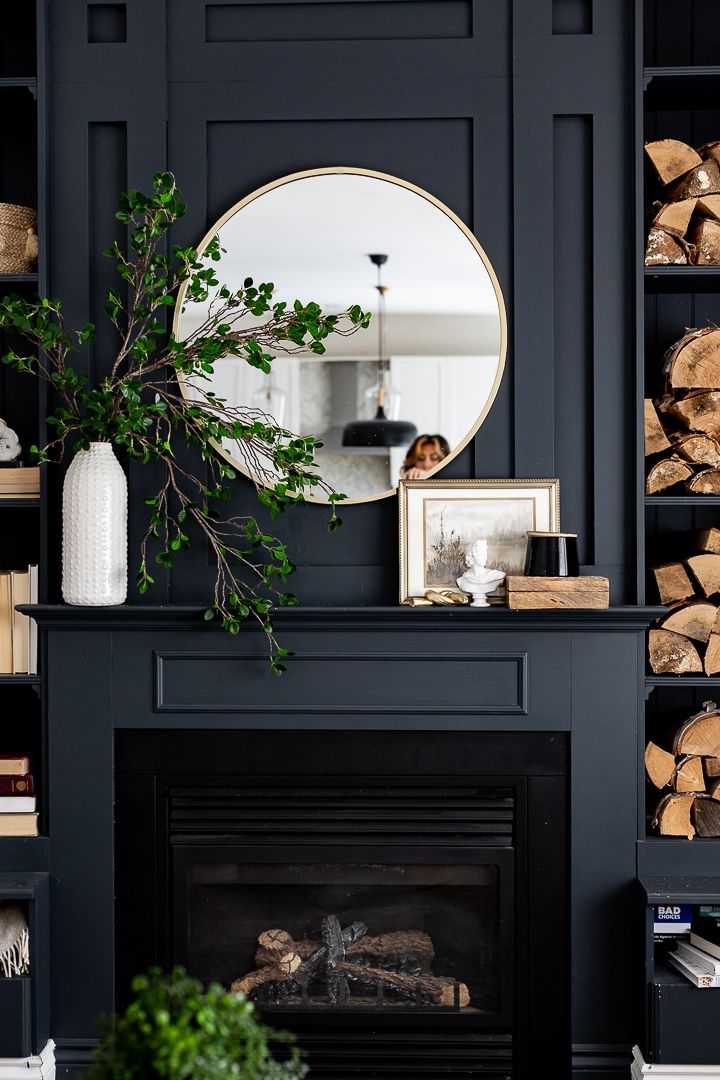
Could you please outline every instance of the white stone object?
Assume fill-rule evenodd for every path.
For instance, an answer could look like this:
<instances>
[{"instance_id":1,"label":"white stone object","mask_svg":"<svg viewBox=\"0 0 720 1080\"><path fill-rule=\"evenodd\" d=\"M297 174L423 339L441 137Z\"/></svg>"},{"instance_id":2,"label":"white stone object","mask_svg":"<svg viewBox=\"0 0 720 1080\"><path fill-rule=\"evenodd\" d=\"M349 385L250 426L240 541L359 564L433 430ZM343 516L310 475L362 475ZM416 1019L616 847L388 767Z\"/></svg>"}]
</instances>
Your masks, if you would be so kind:
<instances>
[{"instance_id":1,"label":"white stone object","mask_svg":"<svg viewBox=\"0 0 720 1080\"><path fill-rule=\"evenodd\" d=\"M507 575L503 572L486 567L488 548L487 541L479 538L467 547L465 559L465 563L468 568L467 572L456 580L460 589L474 596L470 606L486 607L490 606L486 596L497 589Z\"/></svg>"},{"instance_id":2,"label":"white stone object","mask_svg":"<svg viewBox=\"0 0 720 1080\"><path fill-rule=\"evenodd\" d=\"M93 442L88 451L78 451L66 474L63 491L62 595L66 603L82 606L106 606L124 603L127 592L127 481L109 442Z\"/></svg>"},{"instance_id":3,"label":"white stone object","mask_svg":"<svg viewBox=\"0 0 720 1080\"><path fill-rule=\"evenodd\" d=\"M0 419L0 461L5 462L14 461L19 457L21 450L21 446L17 435L14 430L9 427L4 420Z\"/></svg>"}]
</instances>

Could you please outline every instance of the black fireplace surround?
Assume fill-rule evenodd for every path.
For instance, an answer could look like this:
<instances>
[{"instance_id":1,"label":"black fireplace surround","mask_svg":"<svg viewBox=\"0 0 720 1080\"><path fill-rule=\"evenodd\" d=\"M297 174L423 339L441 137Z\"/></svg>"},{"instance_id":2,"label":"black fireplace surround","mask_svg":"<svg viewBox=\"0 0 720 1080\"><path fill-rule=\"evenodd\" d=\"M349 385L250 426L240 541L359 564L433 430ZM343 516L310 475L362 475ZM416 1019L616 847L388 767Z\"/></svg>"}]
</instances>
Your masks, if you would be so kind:
<instances>
[{"instance_id":1,"label":"black fireplace surround","mask_svg":"<svg viewBox=\"0 0 720 1080\"><path fill-rule=\"evenodd\" d=\"M47 606L35 610L44 638L49 786L41 806L51 884L51 1023L62 1077L81 1077L97 1038L97 1017L125 999L130 976L153 962L183 962L200 977L228 983L257 969L256 938L266 930L283 930L295 949L315 952L331 929L332 953L321 972L302 983L261 991L258 1007L273 1025L296 1031L317 1077L327 1080L528 1079L535 1075L616 1080L626 1075L642 1017L642 964L619 967L619 958L640 958L637 872L652 873L653 846L643 841L637 718L643 687L643 634L652 609L617 608L594 612L529 612L378 608L288 610L276 619L278 634L295 655L281 680L270 677L259 637L248 627L233 639L204 623L199 608L78 609ZM424 935L426 958L407 950L379 965L373 943L405 930Z\"/></svg>"},{"instance_id":2,"label":"black fireplace surround","mask_svg":"<svg viewBox=\"0 0 720 1080\"><path fill-rule=\"evenodd\" d=\"M530 733L411 733L219 732L122 732L116 740L116 868L117 994L122 1000L132 974L154 962L184 964L196 977L228 984L256 968L254 957L259 933L279 928L321 947L321 921L332 913L343 927L366 923L369 936L416 930L428 935L434 949L432 975L456 980L445 1005L425 1000L421 973L405 973L407 957L400 957L402 996L390 981L352 990L346 1001L329 1005L323 984L274 1002L275 983L258 992L258 1003L272 1023L297 1031L308 1049L312 1075L394 1077L441 1076L451 1061L456 1077L529 1075L530 1062L549 1054L557 1063L568 1040L569 937L568 933L566 735ZM557 989L553 997L532 994L537 970L550 964L556 973ZM471 1000L461 1006L459 986L466 986ZM530 950L529 943L543 940L543 948Z\"/></svg>"}]
</instances>

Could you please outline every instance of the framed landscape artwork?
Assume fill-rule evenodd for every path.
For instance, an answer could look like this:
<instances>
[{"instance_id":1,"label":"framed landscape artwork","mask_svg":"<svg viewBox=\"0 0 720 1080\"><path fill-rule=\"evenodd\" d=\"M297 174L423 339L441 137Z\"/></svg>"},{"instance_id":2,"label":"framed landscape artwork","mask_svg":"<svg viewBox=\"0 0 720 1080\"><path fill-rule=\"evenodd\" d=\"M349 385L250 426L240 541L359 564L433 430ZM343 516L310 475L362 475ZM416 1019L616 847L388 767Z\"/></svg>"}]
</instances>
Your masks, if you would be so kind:
<instances>
[{"instance_id":1,"label":"framed landscape artwork","mask_svg":"<svg viewBox=\"0 0 720 1080\"><path fill-rule=\"evenodd\" d=\"M465 551L474 540L483 539L488 543L488 567L512 574L523 574L527 531L557 531L559 527L559 481L555 479L498 479L434 481L430 480L401 481L399 489L400 538L400 601L424 595L427 589L457 589L457 579L465 572Z\"/></svg>"}]
</instances>

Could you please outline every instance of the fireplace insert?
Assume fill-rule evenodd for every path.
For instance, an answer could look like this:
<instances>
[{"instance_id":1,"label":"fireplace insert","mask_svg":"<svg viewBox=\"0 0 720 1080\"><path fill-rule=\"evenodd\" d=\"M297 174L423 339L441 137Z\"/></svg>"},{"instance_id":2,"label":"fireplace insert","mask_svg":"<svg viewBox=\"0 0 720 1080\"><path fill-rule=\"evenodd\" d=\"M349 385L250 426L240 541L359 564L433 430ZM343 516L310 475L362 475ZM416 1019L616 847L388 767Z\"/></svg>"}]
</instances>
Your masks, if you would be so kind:
<instances>
[{"instance_id":1,"label":"fireplace insert","mask_svg":"<svg viewBox=\"0 0 720 1080\"><path fill-rule=\"evenodd\" d=\"M550 999L537 991L567 964L566 747L562 736L474 734L374 734L121 732L117 743L117 993L123 1001L131 975L153 963L180 963L204 982L217 981L252 998L272 1025L295 1030L309 1053L313 1077L523 1077L530 1061L558 1066L567 1045L567 1003L562 989ZM337 775L327 776L327 762L337 763Z\"/></svg>"}]
</instances>

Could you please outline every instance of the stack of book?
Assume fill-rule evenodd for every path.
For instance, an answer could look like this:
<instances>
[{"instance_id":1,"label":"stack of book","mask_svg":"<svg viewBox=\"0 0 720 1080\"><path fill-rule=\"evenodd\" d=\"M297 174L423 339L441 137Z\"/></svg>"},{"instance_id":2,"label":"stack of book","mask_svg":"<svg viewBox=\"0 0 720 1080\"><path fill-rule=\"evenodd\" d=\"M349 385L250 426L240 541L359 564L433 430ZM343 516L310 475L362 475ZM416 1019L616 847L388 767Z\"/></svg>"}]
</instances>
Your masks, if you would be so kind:
<instances>
[{"instance_id":1,"label":"stack of book","mask_svg":"<svg viewBox=\"0 0 720 1080\"><path fill-rule=\"evenodd\" d=\"M38 835L38 817L33 777L31 773L29 756L24 754L0 753L0 836L9 837L33 837Z\"/></svg>"},{"instance_id":2,"label":"stack of book","mask_svg":"<svg viewBox=\"0 0 720 1080\"><path fill-rule=\"evenodd\" d=\"M0 1058L0 1080L55 1080L56 1074L56 1066L54 1053L55 1043L50 1039L39 1054L24 1058Z\"/></svg>"},{"instance_id":3,"label":"stack of book","mask_svg":"<svg viewBox=\"0 0 720 1080\"><path fill-rule=\"evenodd\" d=\"M720 918L700 914L692 920L689 943L682 941L677 942L675 951L668 954L670 964L696 986L702 988L720 988Z\"/></svg>"},{"instance_id":4,"label":"stack of book","mask_svg":"<svg viewBox=\"0 0 720 1080\"><path fill-rule=\"evenodd\" d=\"M34 565L22 571L0 571L0 674L37 674L37 629L35 621L14 610L17 604L38 603L38 567Z\"/></svg>"},{"instance_id":5,"label":"stack of book","mask_svg":"<svg viewBox=\"0 0 720 1080\"><path fill-rule=\"evenodd\" d=\"M38 465L28 467L16 467L0 468L0 500L7 499L35 499L39 497L40 489L40 471Z\"/></svg>"}]
</instances>

